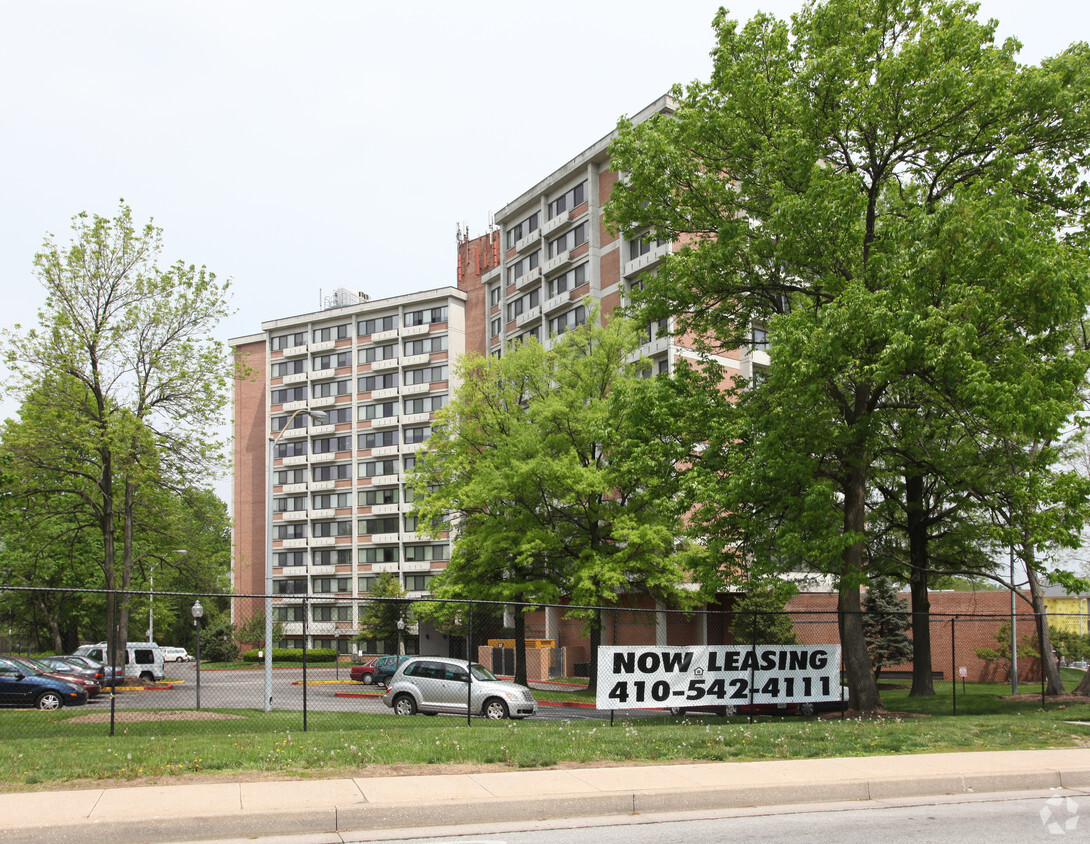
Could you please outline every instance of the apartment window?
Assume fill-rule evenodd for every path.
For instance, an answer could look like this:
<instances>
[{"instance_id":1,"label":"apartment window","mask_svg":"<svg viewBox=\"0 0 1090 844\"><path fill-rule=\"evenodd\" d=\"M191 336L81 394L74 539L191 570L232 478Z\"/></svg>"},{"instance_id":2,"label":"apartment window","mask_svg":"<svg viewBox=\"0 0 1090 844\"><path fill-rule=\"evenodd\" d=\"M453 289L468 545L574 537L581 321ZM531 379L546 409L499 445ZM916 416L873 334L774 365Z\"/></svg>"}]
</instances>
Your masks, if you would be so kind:
<instances>
[{"instance_id":1,"label":"apartment window","mask_svg":"<svg viewBox=\"0 0 1090 844\"><path fill-rule=\"evenodd\" d=\"M516 242L539 228L539 212L535 212L522 221L508 228L507 233L507 248L510 249L515 247Z\"/></svg>"},{"instance_id":2,"label":"apartment window","mask_svg":"<svg viewBox=\"0 0 1090 844\"><path fill-rule=\"evenodd\" d=\"M292 578L288 579L278 580L274 581L274 591L278 594L307 594L307 582L306 578Z\"/></svg>"},{"instance_id":3,"label":"apartment window","mask_svg":"<svg viewBox=\"0 0 1090 844\"><path fill-rule=\"evenodd\" d=\"M274 471L274 484L278 485L306 483L306 470L303 468L295 468L297 469L280 470Z\"/></svg>"},{"instance_id":4,"label":"apartment window","mask_svg":"<svg viewBox=\"0 0 1090 844\"><path fill-rule=\"evenodd\" d=\"M369 594L372 590L377 577L373 576L360 576L358 579L358 590L359 594ZM382 648L377 647L365 649L367 652L383 650Z\"/></svg>"},{"instance_id":5,"label":"apartment window","mask_svg":"<svg viewBox=\"0 0 1090 844\"><path fill-rule=\"evenodd\" d=\"M273 378L282 377L286 375L302 373L306 371L305 366L305 359L300 358L293 360L276 362L272 364L270 371Z\"/></svg>"},{"instance_id":6,"label":"apartment window","mask_svg":"<svg viewBox=\"0 0 1090 844\"><path fill-rule=\"evenodd\" d=\"M317 510L342 508L351 507L351 496L347 491L342 493L326 493L314 494L313 499L313 507Z\"/></svg>"},{"instance_id":7,"label":"apartment window","mask_svg":"<svg viewBox=\"0 0 1090 844\"><path fill-rule=\"evenodd\" d=\"M340 424L352 422L352 407L341 407L339 408L331 408L327 410L328 415L327 424ZM305 414L300 414L300 416L305 416Z\"/></svg>"},{"instance_id":8,"label":"apartment window","mask_svg":"<svg viewBox=\"0 0 1090 844\"><path fill-rule=\"evenodd\" d=\"M387 563L394 563L399 562L399 548L396 546L373 546L359 549L359 562L364 564ZM368 592L371 589L363 589L361 586L361 591Z\"/></svg>"},{"instance_id":9,"label":"apartment window","mask_svg":"<svg viewBox=\"0 0 1090 844\"><path fill-rule=\"evenodd\" d=\"M767 351L769 347L768 333L765 327L755 325L752 330L752 348L755 350Z\"/></svg>"},{"instance_id":10,"label":"apartment window","mask_svg":"<svg viewBox=\"0 0 1090 844\"><path fill-rule=\"evenodd\" d=\"M289 523L275 524L273 527L274 535L274 539L284 540L306 538L307 534L307 527L305 522L303 523Z\"/></svg>"},{"instance_id":11,"label":"apartment window","mask_svg":"<svg viewBox=\"0 0 1090 844\"><path fill-rule=\"evenodd\" d=\"M312 338L314 342L324 342L343 339L350 337L351 325L350 323L339 325L314 329L312 333Z\"/></svg>"},{"instance_id":12,"label":"apartment window","mask_svg":"<svg viewBox=\"0 0 1090 844\"><path fill-rule=\"evenodd\" d=\"M397 402L383 402L381 403L363 405L358 408L358 412L359 418L369 420L373 419L397 417Z\"/></svg>"},{"instance_id":13,"label":"apartment window","mask_svg":"<svg viewBox=\"0 0 1090 844\"><path fill-rule=\"evenodd\" d=\"M307 444L305 440L296 440L276 443L274 450L274 457L281 458L295 456L307 455Z\"/></svg>"},{"instance_id":14,"label":"apartment window","mask_svg":"<svg viewBox=\"0 0 1090 844\"><path fill-rule=\"evenodd\" d=\"M538 267L540 262L540 250L536 250L508 267L507 274L507 281L508 285L512 284L528 272Z\"/></svg>"},{"instance_id":15,"label":"apartment window","mask_svg":"<svg viewBox=\"0 0 1090 844\"><path fill-rule=\"evenodd\" d=\"M351 564L352 560L352 553L351 549L346 548L344 549L331 549L315 550L313 553L313 562L317 565L342 565Z\"/></svg>"},{"instance_id":16,"label":"apartment window","mask_svg":"<svg viewBox=\"0 0 1090 844\"><path fill-rule=\"evenodd\" d=\"M431 435L431 426L422 426L424 427L406 428L404 431L404 440L406 444L424 443Z\"/></svg>"},{"instance_id":17,"label":"apartment window","mask_svg":"<svg viewBox=\"0 0 1090 844\"><path fill-rule=\"evenodd\" d=\"M489 302L490 306L494 306L500 303L502 296L502 288L498 284L491 287L489 291Z\"/></svg>"},{"instance_id":18,"label":"apartment window","mask_svg":"<svg viewBox=\"0 0 1090 844\"><path fill-rule=\"evenodd\" d=\"M665 358L658 361L657 368L657 374L664 375L669 375L670 370L669 365L669 358Z\"/></svg>"},{"instance_id":19,"label":"apartment window","mask_svg":"<svg viewBox=\"0 0 1090 844\"><path fill-rule=\"evenodd\" d=\"M411 385L425 383L429 383L442 382L447 380L447 365L434 366L405 371L405 385Z\"/></svg>"},{"instance_id":20,"label":"apartment window","mask_svg":"<svg viewBox=\"0 0 1090 844\"><path fill-rule=\"evenodd\" d=\"M629 260L634 260L649 253L655 248L663 245L665 241L656 239L651 241L646 241L639 239L630 242L629 247Z\"/></svg>"},{"instance_id":21,"label":"apartment window","mask_svg":"<svg viewBox=\"0 0 1090 844\"><path fill-rule=\"evenodd\" d=\"M306 401L307 397L307 389L306 385L300 385L284 388L271 390L271 403L275 405L298 401Z\"/></svg>"},{"instance_id":22,"label":"apartment window","mask_svg":"<svg viewBox=\"0 0 1090 844\"><path fill-rule=\"evenodd\" d=\"M297 496L282 498L274 498L274 512L289 512L302 511L307 509L307 500L305 495L303 496Z\"/></svg>"},{"instance_id":23,"label":"apartment window","mask_svg":"<svg viewBox=\"0 0 1090 844\"><path fill-rule=\"evenodd\" d=\"M350 463L313 467L312 471L313 481L324 481L350 479L351 475Z\"/></svg>"},{"instance_id":24,"label":"apartment window","mask_svg":"<svg viewBox=\"0 0 1090 844\"><path fill-rule=\"evenodd\" d=\"M425 591L429 590L429 584L433 577L431 574L406 574L404 577L404 587L406 591L414 592Z\"/></svg>"},{"instance_id":25,"label":"apartment window","mask_svg":"<svg viewBox=\"0 0 1090 844\"><path fill-rule=\"evenodd\" d=\"M320 355L313 357L312 370L317 371L346 367L351 365L351 353L346 351L333 354Z\"/></svg>"},{"instance_id":26,"label":"apartment window","mask_svg":"<svg viewBox=\"0 0 1090 844\"><path fill-rule=\"evenodd\" d=\"M568 211L582 204L587 198L587 181L585 180L549 203L548 208L548 215L549 219L553 218L564 211Z\"/></svg>"},{"instance_id":27,"label":"apartment window","mask_svg":"<svg viewBox=\"0 0 1090 844\"><path fill-rule=\"evenodd\" d=\"M341 520L339 521L317 522L313 523L313 535L316 537L340 537L352 535L352 526L350 520Z\"/></svg>"},{"instance_id":28,"label":"apartment window","mask_svg":"<svg viewBox=\"0 0 1090 844\"><path fill-rule=\"evenodd\" d=\"M279 552L274 554L274 566L285 567L292 567L305 565L305 552L301 551L291 551L289 552Z\"/></svg>"},{"instance_id":29,"label":"apartment window","mask_svg":"<svg viewBox=\"0 0 1090 844\"><path fill-rule=\"evenodd\" d=\"M376 390L398 388L399 382L397 371L388 373L363 376L358 379L358 392L372 392Z\"/></svg>"},{"instance_id":30,"label":"apartment window","mask_svg":"<svg viewBox=\"0 0 1090 844\"><path fill-rule=\"evenodd\" d=\"M274 607L274 620L281 623L300 622L304 621L303 607L300 603L295 605Z\"/></svg>"},{"instance_id":31,"label":"apartment window","mask_svg":"<svg viewBox=\"0 0 1090 844\"><path fill-rule=\"evenodd\" d=\"M418 545L409 545L405 546L405 557L406 561L420 562L427 561L436 561L449 560L449 544L444 543L442 544Z\"/></svg>"},{"instance_id":32,"label":"apartment window","mask_svg":"<svg viewBox=\"0 0 1090 844\"><path fill-rule=\"evenodd\" d=\"M351 449L351 435L323 438L317 438L312 441L312 453L316 454L323 453L329 453L341 451L347 451Z\"/></svg>"},{"instance_id":33,"label":"apartment window","mask_svg":"<svg viewBox=\"0 0 1090 844\"><path fill-rule=\"evenodd\" d=\"M533 340L540 342L540 325L535 325L534 327L519 335L514 338L514 342L527 342Z\"/></svg>"},{"instance_id":34,"label":"apartment window","mask_svg":"<svg viewBox=\"0 0 1090 844\"><path fill-rule=\"evenodd\" d=\"M405 531L410 533L419 531L421 523L418 516L405 515L404 519ZM449 524L447 519L442 517L436 517L431 520L430 529L433 531L438 531L449 530Z\"/></svg>"},{"instance_id":35,"label":"apartment window","mask_svg":"<svg viewBox=\"0 0 1090 844\"><path fill-rule=\"evenodd\" d=\"M293 420L290 415L274 416L271 420L271 428L273 432L278 432L285 429L289 419L291 419L289 429L304 429L308 426L309 420L309 414L301 413L295 415Z\"/></svg>"},{"instance_id":36,"label":"apartment window","mask_svg":"<svg viewBox=\"0 0 1090 844\"><path fill-rule=\"evenodd\" d=\"M589 229L589 221L585 221L549 242L549 257L553 258L586 242Z\"/></svg>"},{"instance_id":37,"label":"apartment window","mask_svg":"<svg viewBox=\"0 0 1090 844\"><path fill-rule=\"evenodd\" d=\"M585 324L586 320L586 316L585 307L581 305L574 309L565 313L550 321L550 332L555 335L560 335L578 326Z\"/></svg>"},{"instance_id":38,"label":"apartment window","mask_svg":"<svg viewBox=\"0 0 1090 844\"><path fill-rule=\"evenodd\" d=\"M396 316L392 315L383 317L369 319L358 322L357 333L359 337L365 337L373 334L392 330L396 328Z\"/></svg>"},{"instance_id":39,"label":"apartment window","mask_svg":"<svg viewBox=\"0 0 1090 844\"><path fill-rule=\"evenodd\" d=\"M396 516L363 519L359 520L359 529L361 535L391 534L395 534L399 532L399 517Z\"/></svg>"},{"instance_id":40,"label":"apartment window","mask_svg":"<svg viewBox=\"0 0 1090 844\"><path fill-rule=\"evenodd\" d=\"M407 414L430 413L438 410L445 405L447 397L445 394L409 398L404 399L404 412Z\"/></svg>"},{"instance_id":41,"label":"apartment window","mask_svg":"<svg viewBox=\"0 0 1090 844\"><path fill-rule=\"evenodd\" d=\"M299 332L297 333L286 334L272 337L270 343L272 352L289 348L299 347L306 345L306 332Z\"/></svg>"},{"instance_id":42,"label":"apartment window","mask_svg":"<svg viewBox=\"0 0 1090 844\"><path fill-rule=\"evenodd\" d=\"M313 606L312 618L316 622L333 622L340 621L347 622L352 620L351 611L351 606L342 606L328 605L326 606ZM347 590L337 590L340 591L349 591Z\"/></svg>"},{"instance_id":43,"label":"apartment window","mask_svg":"<svg viewBox=\"0 0 1090 844\"><path fill-rule=\"evenodd\" d=\"M516 317L540 304L540 288L536 288L527 294L520 297L508 304L507 313L507 317L508 321L514 320Z\"/></svg>"},{"instance_id":44,"label":"apartment window","mask_svg":"<svg viewBox=\"0 0 1090 844\"><path fill-rule=\"evenodd\" d=\"M586 283L587 267L588 265L584 263L560 275L548 280L548 297L552 298L569 290L573 290Z\"/></svg>"},{"instance_id":45,"label":"apartment window","mask_svg":"<svg viewBox=\"0 0 1090 844\"><path fill-rule=\"evenodd\" d=\"M391 504L395 504L399 502L399 491L397 487L386 487L388 488L372 489L358 492L358 502L360 506L371 506Z\"/></svg>"},{"instance_id":46,"label":"apartment window","mask_svg":"<svg viewBox=\"0 0 1090 844\"><path fill-rule=\"evenodd\" d=\"M415 468L417 460L416 455L410 454L403 457L404 472L410 472Z\"/></svg>"},{"instance_id":47,"label":"apartment window","mask_svg":"<svg viewBox=\"0 0 1090 844\"><path fill-rule=\"evenodd\" d=\"M358 435L358 448L364 450L398 445L398 432L395 428L390 430L372 431L362 433Z\"/></svg>"},{"instance_id":48,"label":"apartment window","mask_svg":"<svg viewBox=\"0 0 1090 844\"><path fill-rule=\"evenodd\" d=\"M397 459L387 459L385 460L366 461L358 463L358 472L357 477L361 478L392 475L397 473Z\"/></svg>"},{"instance_id":49,"label":"apartment window","mask_svg":"<svg viewBox=\"0 0 1090 844\"><path fill-rule=\"evenodd\" d=\"M385 360L394 359L398 358L397 343L373 346L358 350L358 362L362 364Z\"/></svg>"},{"instance_id":50,"label":"apartment window","mask_svg":"<svg viewBox=\"0 0 1090 844\"><path fill-rule=\"evenodd\" d=\"M435 353L442 352L447 350L447 334L441 334L436 336L406 341L404 347L406 356Z\"/></svg>"},{"instance_id":51,"label":"apartment window","mask_svg":"<svg viewBox=\"0 0 1090 844\"><path fill-rule=\"evenodd\" d=\"M351 577L317 577L313 579L313 593L318 594L341 593L347 593L351 591Z\"/></svg>"},{"instance_id":52,"label":"apartment window","mask_svg":"<svg viewBox=\"0 0 1090 844\"><path fill-rule=\"evenodd\" d=\"M404 323L405 327L410 327L420 325L443 323L448 321L448 310L447 306L429 308L405 313L404 318Z\"/></svg>"},{"instance_id":53,"label":"apartment window","mask_svg":"<svg viewBox=\"0 0 1090 844\"><path fill-rule=\"evenodd\" d=\"M315 398L346 395L350 393L350 380L344 378L344 380L316 383L311 385L312 397Z\"/></svg>"},{"instance_id":54,"label":"apartment window","mask_svg":"<svg viewBox=\"0 0 1090 844\"><path fill-rule=\"evenodd\" d=\"M498 317L491 319L490 330L490 336L494 338L495 337L499 336L501 328L501 319Z\"/></svg>"}]
</instances>

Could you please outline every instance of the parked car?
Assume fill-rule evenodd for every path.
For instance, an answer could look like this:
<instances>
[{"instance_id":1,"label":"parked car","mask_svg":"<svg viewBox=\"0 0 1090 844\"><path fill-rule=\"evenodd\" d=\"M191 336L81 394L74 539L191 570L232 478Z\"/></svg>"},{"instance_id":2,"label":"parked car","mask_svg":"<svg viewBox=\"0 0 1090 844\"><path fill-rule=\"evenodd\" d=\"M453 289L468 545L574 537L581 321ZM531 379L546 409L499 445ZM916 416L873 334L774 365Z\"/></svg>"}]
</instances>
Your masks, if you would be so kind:
<instances>
[{"instance_id":1,"label":"parked car","mask_svg":"<svg viewBox=\"0 0 1090 844\"><path fill-rule=\"evenodd\" d=\"M374 673L377 668L377 664L378 657L373 657L360 664L351 666L350 675L351 680L369 685L374 683Z\"/></svg>"},{"instance_id":2,"label":"parked car","mask_svg":"<svg viewBox=\"0 0 1090 844\"><path fill-rule=\"evenodd\" d=\"M101 692L101 686L92 679L80 676L72 672L53 671L45 664L35 659L18 656L9 656L8 660L20 666L29 674L40 674L83 689L89 699L93 698Z\"/></svg>"},{"instance_id":3,"label":"parked car","mask_svg":"<svg viewBox=\"0 0 1090 844\"><path fill-rule=\"evenodd\" d=\"M124 650L125 656L124 677L136 677L151 681L161 681L165 677L163 654L159 646L153 642L128 642ZM87 656L104 664L108 661L108 650L107 643L101 642L94 645L83 645L76 649L75 655Z\"/></svg>"},{"instance_id":4,"label":"parked car","mask_svg":"<svg viewBox=\"0 0 1090 844\"><path fill-rule=\"evenodd\" d=\"M1088 666L1087 662L1083 660L1078 660L1070 663L1069 667L1083 670L1087 670Z\"/></svg>"},{"instance_id":5,"label":"parked car","mask_svg":"<svg viewBox=\"0 0 1090 844\"><path fill-rule=\"evenodd\" d=\"M387 685L395 673L402 664L413 657L408 655L388 655L380 657L376 660L376 667L373 673L373 680L375 683Z\"/></svg>"},{"instance_id":6,"label":"parked car","mask_svg":"<svg viewBox=\"0 0 1090 844\"><path fill-rule=\"evenodd\" d=\"M90 680L101 686L104 685L105 672L101 666L97 668L87 665L72 658L63 656L46 656L36 658L36 662L44 666L46 670L62 674L73 674Z\"/></svg>"},{"instance_id":7,"label":"parked car","mask_svg":"<svg viewBox=\"0 0 1090 844\"><path fill-rule=\"evenodd\" d=\"M0 705L9 706L34 707L44 710L56 710L64 706L84 705L87 701L87 694L83 689L38 673L30 673L21 665L6 658L0 657Z\"/></svg>"},{"instance_id":8,"label":"parked car","mask_svg":"<svg viewBox=\"0 0 1090 844\"><path fill-rule=\"evenodd\" d=\"M414 657L401 664L389 683L388 690L381 700L398 715L410 715L420 712L431 715L442 713L460 714L473 713L492 719L522 719L537 712L537 703L531 690L523 685L501 680L481 665L460 660L437 657Z\"/></svg>"},{"instance_id":9,"label":"parked car","mask_svg":"<svg viewBox=\"0 0 1090 844\"><path fill-rule=\"evenodd\" d=\"M63 657L74 662L86 665L96 670L101 671L103 676L102 685L113 685L115 677L117 677L119 672L113 666L105 665L89 657L80 655L68 655Z\"/></svg>"},{"instance_id":10,"label":"parked car","mask_svg":"<svg viewBox=\"0 0 1090 844\"><path fill-rule=\"evenodd\" d=\"M193 661L194 657L188 653L186 649L181 647L162 646L161 649L163 656L164 662L182 662Z\"/></svg>"}]
</instances>

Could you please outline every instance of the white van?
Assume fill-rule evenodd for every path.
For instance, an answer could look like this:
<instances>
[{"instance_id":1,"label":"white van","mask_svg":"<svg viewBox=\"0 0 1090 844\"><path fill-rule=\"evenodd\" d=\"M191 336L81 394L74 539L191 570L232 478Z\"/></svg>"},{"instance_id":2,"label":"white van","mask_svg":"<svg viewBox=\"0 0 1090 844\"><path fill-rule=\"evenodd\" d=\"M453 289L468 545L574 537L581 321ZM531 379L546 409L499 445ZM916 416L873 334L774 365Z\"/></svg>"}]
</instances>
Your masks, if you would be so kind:
<instances>
[{"instance_id":1,"label":"white van","mask_svg":"<svg viewBox=\"0 0 1090 844\"><path fill-rule=\"evenodd\" d=\"M126 648L126 663L124 673L125 677L138 677L146 680L161 681L165 676L163 652L156 643L140 642L128 642ZM107 643L101 642L94 645L83 645L76 649L75 654L79 656L85 656L107 665L109 664L108 649Z\"/></svg>"}]
</instances>

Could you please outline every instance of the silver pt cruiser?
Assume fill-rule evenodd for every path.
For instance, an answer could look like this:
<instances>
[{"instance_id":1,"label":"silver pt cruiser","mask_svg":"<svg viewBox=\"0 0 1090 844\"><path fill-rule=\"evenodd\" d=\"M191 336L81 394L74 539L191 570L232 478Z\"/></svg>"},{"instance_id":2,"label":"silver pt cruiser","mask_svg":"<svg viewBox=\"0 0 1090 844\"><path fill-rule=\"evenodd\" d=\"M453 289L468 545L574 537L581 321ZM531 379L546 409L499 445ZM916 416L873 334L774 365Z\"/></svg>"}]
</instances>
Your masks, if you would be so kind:
<instances>
[{"instance_id":1,"label":"silver pt cruiser","mask_svg":"<svg viewBox=\"0 0 1090 844\"><path fill-rule=\"evenodd\" d=\"M530 689L523 685L501 680L481 665L443 657L417 657L404 662L388 682L388 688L382 702L400 715L449 713L465 715L467 711L492 719L514 718L519 720L537 712L537 703Z\"/></svg>"}]
</instances>

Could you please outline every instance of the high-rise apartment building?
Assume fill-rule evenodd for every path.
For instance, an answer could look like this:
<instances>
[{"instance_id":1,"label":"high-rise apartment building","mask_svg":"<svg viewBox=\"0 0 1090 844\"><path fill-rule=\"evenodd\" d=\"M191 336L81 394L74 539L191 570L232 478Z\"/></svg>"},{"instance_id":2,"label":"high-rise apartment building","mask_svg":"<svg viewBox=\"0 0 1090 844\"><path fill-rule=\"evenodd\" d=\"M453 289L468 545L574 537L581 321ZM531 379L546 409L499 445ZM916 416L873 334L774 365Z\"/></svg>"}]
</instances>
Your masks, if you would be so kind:
<instances>
[{"instance_id":1,"label":"high-rise apartment building","mask_svg":"<svg viewBox=\"0 0 1090 844\"><path fill-rule=\"evenodd\" d=\"M643 242L640 231L614 235L605 226L603 208L620 177L609 166L607 135L497 212L489 232L474 239L458 234L457 286L376 301L336 302L326 310L263 323L261 333L231 341L237 356L251 367L255 377L238 383L235 396L234 585L239 594L264 594L269 443L273 442L272 534L274 617L284 624L285 646L302 646L302 593L333 599L312 607L321 616L307 620L308 646L334 647L347 654L357 623L350 600L339 606L335 599L365 596L378 572L394 571L412 596L427 593L429 578L449 560L449 539L419 539L410 515L412 491L401 481L429 434L433 415L452 393L451 365L463 351L500 355L509 342L532 337L545 344L586 321L588 302L608 315L673 248L671 243ZM639 353L652 361L652 373L669 373L679 356L697 357L693 344L672 336L668 322L647 325ZM753 367L768 363L760 336L751 348L724 353L719 359L726 372L748 377ZM565 639L558 615L547 612L542 636ZM632 118L636 123L673 107L665 96ZM308 411L329 411L330 417L317 424Z\"/></svg>"}]
</instances>

